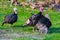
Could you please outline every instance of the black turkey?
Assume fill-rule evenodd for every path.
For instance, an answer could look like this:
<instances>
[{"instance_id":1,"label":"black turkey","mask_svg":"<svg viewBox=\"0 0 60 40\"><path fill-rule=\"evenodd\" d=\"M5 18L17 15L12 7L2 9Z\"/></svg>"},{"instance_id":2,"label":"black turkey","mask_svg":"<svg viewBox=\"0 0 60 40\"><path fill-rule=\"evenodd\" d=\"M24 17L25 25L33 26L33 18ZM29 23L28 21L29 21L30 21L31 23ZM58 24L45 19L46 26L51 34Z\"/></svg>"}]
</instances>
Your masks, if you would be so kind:
<instances>
[{"instance_id":1,"label":"black turkey","mask_svg":"<svg viewBox=\"0 0 60 40\"><path fill-rule=\"evenodd\" d=\"M14 12L15 13L11 14L5 16L3 21L2 26L6 23L11 24L11 25L17 21L17 10L18 9L14 8Z\"/></svg>"},{"instance_id":2,"label":"black turkey","mask_svg":"<svg viewBox=\"0 0 60 40\"><path fill-rule=\"evenodd\" d=\"M41 31L41 35L42 33L45 34L47 33L49 28L50 28L52 24L48 16L48 15L43 16L43 15L39 13L36 15L34 14L30 17L29 18L25 23L23 26L30 26L28 25L33 26L34 26L33 30L37 29L40 33Z\"/></svg>"}]
</instances>

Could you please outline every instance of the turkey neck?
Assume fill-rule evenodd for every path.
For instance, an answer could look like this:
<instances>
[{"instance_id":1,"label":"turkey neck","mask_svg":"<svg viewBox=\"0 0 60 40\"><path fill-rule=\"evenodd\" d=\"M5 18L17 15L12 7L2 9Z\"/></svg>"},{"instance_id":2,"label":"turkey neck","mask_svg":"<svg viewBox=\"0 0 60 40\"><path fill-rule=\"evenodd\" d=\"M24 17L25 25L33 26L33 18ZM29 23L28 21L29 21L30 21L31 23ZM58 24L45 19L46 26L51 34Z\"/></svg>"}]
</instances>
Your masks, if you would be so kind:
<instances>
[{"instance_id":1,"label":"turkey neck","mask_svg":"<svg viewBox=\"0 0 60 40\"><path fill-rule=\"evenodd\" d=\"M18 14L14 12L14 15L16 15Z\"/></svg>"}]
</instances>

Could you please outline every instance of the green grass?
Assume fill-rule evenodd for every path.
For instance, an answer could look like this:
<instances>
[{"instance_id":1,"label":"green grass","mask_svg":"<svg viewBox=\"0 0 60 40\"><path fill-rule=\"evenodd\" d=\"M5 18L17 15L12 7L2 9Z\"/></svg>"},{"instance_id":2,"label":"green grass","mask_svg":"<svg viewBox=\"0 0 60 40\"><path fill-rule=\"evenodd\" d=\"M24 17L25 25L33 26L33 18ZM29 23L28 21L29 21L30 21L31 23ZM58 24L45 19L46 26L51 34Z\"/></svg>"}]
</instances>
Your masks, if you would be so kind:
<instances>
[{"instance_id":1,"label":"green grass","mask_svg":"<svg viewBox=\"0 0 60 40\"><path fill-rule=\"evenodd\" d=\"M10 7L9 6L8 4L10 3L6 4L7 5L4 4L3 3L0 7L0 30L6 30L8 32L6 33L11 33L10 30L12 30L10 28L12 28L13 32L12 33L17 33L20 34L20 33L27 34L35 34L38 36L36 37L40 37L38 35L42 36L42 35L39 34L40 33L35 31L35 32L32 31L32 27L30 26L23 28L23 26L22 26L25 22L30 16L31 14L30 15L31 12L35 14L36 14L40 11L36 10L38 9L32 10L29 8L27 9L23 7L17 6L18 11L17 9L18 13L18 19L16 23L14 23L12 27L10 27L8 26L10 25L6 24L3 26L1 26L4 16L6 16L8 14L13 13L13 10L14 6ZM56 11L57 10L52 10L48 8L46 11L45 10L43 14L44 16L47 12L49 15L50 19L52 23L52 25L50 29L49 30L47 35L43 35L44 36L42 37L43 39L44 40L60 40L60 12ZM36 38L32 38L32 35L31 37L29 36L27 37L25 37L13 38L13 40L40 40L38 38L34 39ZM5 7L3 6L5 5Z\"/></svg>"}]
</instances>

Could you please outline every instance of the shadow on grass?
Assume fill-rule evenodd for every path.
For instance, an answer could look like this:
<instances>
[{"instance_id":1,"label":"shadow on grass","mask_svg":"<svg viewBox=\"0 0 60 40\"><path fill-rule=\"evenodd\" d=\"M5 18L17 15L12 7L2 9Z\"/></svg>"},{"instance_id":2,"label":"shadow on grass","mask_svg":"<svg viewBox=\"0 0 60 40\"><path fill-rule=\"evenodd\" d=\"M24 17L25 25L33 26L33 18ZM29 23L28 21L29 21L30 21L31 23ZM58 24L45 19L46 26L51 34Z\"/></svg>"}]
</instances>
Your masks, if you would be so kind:
<instances>
[{"instance_id":1,"label":"shadow on grass","mask_svg":"<svg viewBox=\"0 0 60 40\"><path fill-rule=\"evenodd\" d=\"M12 27L21 28L19 27L23 28L26 26L20 25L15 25Z\"/></svg>"},{"instance_id":2,"label":"shadow on grass","mask_svg":"<svg viewBox=\"0 0 60 40\"><path fill-rule=\"evenodd\" d=\"M48 33L50 34L51 33L60 33L60 28L50 28Z\"/></svg>"}]
</instances>

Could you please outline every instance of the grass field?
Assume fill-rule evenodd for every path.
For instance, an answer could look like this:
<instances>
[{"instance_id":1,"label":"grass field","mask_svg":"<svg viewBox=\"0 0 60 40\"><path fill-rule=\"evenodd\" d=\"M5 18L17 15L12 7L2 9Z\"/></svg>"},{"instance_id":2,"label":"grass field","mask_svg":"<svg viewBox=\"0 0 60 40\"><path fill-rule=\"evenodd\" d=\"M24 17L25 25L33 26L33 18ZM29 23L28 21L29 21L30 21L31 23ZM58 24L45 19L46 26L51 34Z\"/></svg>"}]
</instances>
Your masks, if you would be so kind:
<instances>
[{"instance_id":1,"label":"grass field","mask_svg":"<svg viewBox=\"0 0 60 40\"><path fill-rule=\"evenodd\" d=\"M10 7L8 4L10 3L2 4L2 6L0 2L0 39L6 40L4 39L9 40L9 39L16 40L60 40L60 12L56 11L57 10L52 10L49 8L44 11L43 15L45 15L47 12L49 15L50 19L52 23L52 25L50 29L49 30L47 35L40 35L39 32L35 32L37 31L33 32L32 29L32 27L31 26L25 27L21 26L25 23L26 19L28 19L29 18L31 14L30 15L31 12L35 14L36 14L40 11L36 10L38 9L32 10L30 8L26 8L19 6L17 6L18 15L18 19L16 23L14 23L12 27L8 27L10 26L7 24L6 24L3 26L1 26L4 16L8 14L13 13L13 10L14 6ZM13 33L12 31L13 29Z\"/></svg>"}]
</instances>

